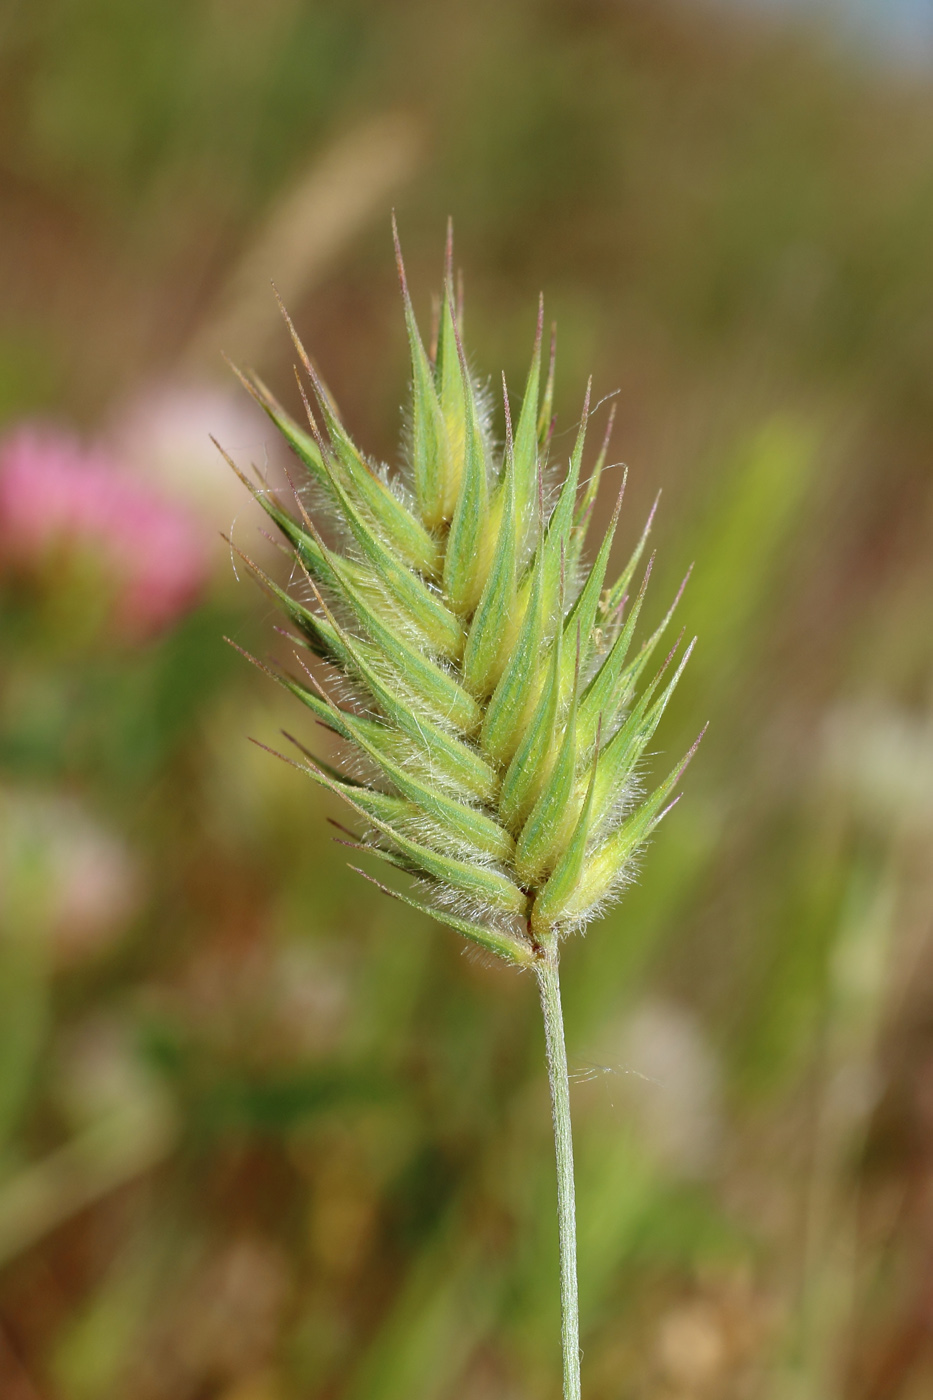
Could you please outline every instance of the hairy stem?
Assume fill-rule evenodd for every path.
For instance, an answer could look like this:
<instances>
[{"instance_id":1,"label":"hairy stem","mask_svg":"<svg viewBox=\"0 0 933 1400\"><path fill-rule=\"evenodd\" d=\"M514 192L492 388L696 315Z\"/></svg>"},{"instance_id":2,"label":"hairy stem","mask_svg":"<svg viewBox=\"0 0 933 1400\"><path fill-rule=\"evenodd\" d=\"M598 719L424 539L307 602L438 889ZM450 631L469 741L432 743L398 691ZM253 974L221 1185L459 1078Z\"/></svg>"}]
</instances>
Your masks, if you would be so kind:
<instances>
[{"instance_id":1,"label":"hairy stem","mask_svg":"<svg viewBox=\"0 0 933 1400\"><path fill-rule=\"evenodd\" d=\"M564 1400L581 1400L580 1363L574 1175L568 1074L559 983L557 950L553 947L536 964L545 1033L547 1065L551 1096L556 1155L561 1292L561 1324Z\"/></svg>"}]
</instances>

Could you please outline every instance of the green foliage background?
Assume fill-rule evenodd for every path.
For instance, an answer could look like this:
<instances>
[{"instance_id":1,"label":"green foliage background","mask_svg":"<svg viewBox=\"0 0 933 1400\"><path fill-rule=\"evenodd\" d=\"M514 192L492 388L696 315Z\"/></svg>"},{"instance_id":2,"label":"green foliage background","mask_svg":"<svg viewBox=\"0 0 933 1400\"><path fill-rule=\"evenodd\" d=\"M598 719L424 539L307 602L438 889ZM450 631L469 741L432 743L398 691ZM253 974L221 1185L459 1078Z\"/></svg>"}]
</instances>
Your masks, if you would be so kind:
<instances>
[{"instance_id":1,"label":"green foliage background","mask_svg":"<svg viewBox=\"0 0 933 1400\"><path fill-rule=\"evenodd\" d=\"M522 383L539 289L559 327L557 433L572 432L587 374L618 403L613 452L631 467L619 555L630 549L659 487L657 609L695 559L682 622L702 640L661 731L669 755L712 721L681 801L646 858L639 886L563 960L578 1137L585 1393L600 1397L916 1397L933 1385L923 1317L930 1283L930 1053L933 779L930 613L933 419L933 88L814 38L694 3L585 3L267 0L31 0L0 15L0 413L5 424L47 413L95 433L132 393L169 375L226 382L218 353L193 367L191 349L286 195L360 123L401 113L419 139L414 170L313 276L291 310L359 442L395 463L407 361L387 225L394 201L419 315L439 285L445 218L452 213L467 287L467 333L476 369ZM259 654L275 646L269 610L258 592L223 573L205 604L165 638L131 650L90 638L72 599L0 591L0 807L8 858L0 916L0 1391L19 1400L473 1400L558 1395L554 1174L537 1008L529 980L463 957L458 942L348 874L324 818L338 813L308 782L248 744L302 718L221 642L224 632ZM141 867L144 898L108 947L60 967L47 938L48 842L19 839L14 811L53 798L77 801L124 837ZM275 339L232 344L294 408L285 331Z\"/></svg>"}]
</instances>

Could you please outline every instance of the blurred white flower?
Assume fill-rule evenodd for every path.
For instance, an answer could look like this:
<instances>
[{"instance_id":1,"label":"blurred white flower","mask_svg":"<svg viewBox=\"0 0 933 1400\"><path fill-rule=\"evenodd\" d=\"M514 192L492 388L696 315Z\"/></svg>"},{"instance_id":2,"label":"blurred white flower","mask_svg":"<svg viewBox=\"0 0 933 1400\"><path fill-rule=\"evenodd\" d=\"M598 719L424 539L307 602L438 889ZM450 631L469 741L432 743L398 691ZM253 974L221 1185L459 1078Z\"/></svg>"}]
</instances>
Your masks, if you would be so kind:
<instances>
[{"instance_id":1,"label":"blurred white flower","mask_svg":"<svg viewBox=\"0 0 933 1400\"><path fill-rule=\"evenodd\" d=\"M132 472L176 500L183 501L196 513L215 548L215 559L228 561L229 549L218 536L224 530L252 555L262 546L257 541L256 528L268 528L268 519L246 493L210 439L212 435L248 475L253 463L275 484L283 485L281 439L267 418L235 381L229 389L210 384L164 382L146 387L118 411L106 437Z\"/></svg>"},{"instance_id":2,"label":"blurred white flower","mask_svg":"<svg viewBox=\"0 0 933 1400\"><path fill-rule=\"evenodd\" d=\"M110 1115L129 1113L143 1106L155 1105L160 1096L161 1086L150 1069L142 1061L129 1025L114 1015L94 1015L69 1028L59 1044L55 1077L56 1097L75 1129L79 1129Z\"/></svg>"},{"instance_id":3,"label":"blurred white flower","mask_svg":"<svg viewBox=\"0 0 933 1400\"><path fill-rule=\"evenodd\" d=\"M332 1050L338 1043L346 1022L349 1005L349 988L345 972L326 946L290 942L280 949L272 970L272 985L280 1028L301 1052L314 1054Z\"/></svg>"},{"instance_id":4,"label":"blurred white flower","mask_svg":"<svg viewBox=\"0 0 933 1400\"><path fill-rule=\"evenodd\" d=\"M649 999L638 1005L617 1029L609 1047L612 1066L622 1077L630 1110L638 1119L639 1137L661 1164L679 1176L702 1175L712 1165L721 1136L721 1076L717 1059L697 1018L687 1009L667 1000Z\"/></svg>"},{"instance_id":5,"label":"blurred white flower","mask_svg":"<svg viewBox=\"0 0 933 1400\"><path fill-rule=\"evenodd\" d=\"M727 1345L719 1312L709 1300L697 1299L677 1305L663 1317L659 1328L657 1343L658 1359L665 1377L678 1386L678 1394L695 1395L720 1379L727 1360Z\"/></svg>"},{"instance_id":6,"label":"blurred white flower","mask_svg":"<svg viewBox=\"0 0 933 1400\"><path fill-rule=\"evenodd\" d=\"M101 951L119 935L138 909L144 891L140 863L123 841L96 821L77 800L25 790L0 790L0 925L14 935L32 934L46 939L53 964L70 964Z\"/></svg>"},{"instance_id":7,"label":"blurred white flower","mask_svg":"<svg viewBox=\"0 0 933 1400\"><path fill-rule=\"evenodd\" d=\"M933 715L912 713L891 704L861 702L838 707L828 714L824 728L824 760L829 779L848 794L862 814L887 829L905 822L924 829L933 826Z\"/></svg>"}]
</instances>

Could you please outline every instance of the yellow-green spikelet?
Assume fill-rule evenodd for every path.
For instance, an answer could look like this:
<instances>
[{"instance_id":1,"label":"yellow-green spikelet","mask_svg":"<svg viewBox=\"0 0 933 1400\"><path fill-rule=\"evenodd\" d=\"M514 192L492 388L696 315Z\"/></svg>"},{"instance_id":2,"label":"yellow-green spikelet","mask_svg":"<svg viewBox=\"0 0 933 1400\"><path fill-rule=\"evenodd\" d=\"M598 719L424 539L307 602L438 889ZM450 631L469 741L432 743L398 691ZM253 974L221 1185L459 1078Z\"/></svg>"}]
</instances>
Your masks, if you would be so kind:
<instances>
[{"instance_id":1,"label":"yellow-green spikelet","mask_svg":"<svg viewBox=\"0 0 933 1400\"><path fill-rule=\"evenodd\" d=\"M412 362L407 490L386 483L353 444L293 331L294 341L313 385L321 427L309 407L307 430L296 424L255 376L241 376L325 496L344 536L337 547L325 546L298 492L293 506L252 488L296 555L308 587L294 597L260 574L312 651L339 668L352 683L361 704L338 704L303 662L301 677L281 676L284 684L366 761L368 780L347 777L305 755L307 772L346 800L369 835L367 850L419 879L431 903L393 893L515 964L528 965L564 932L581 926L623 884L634 855L660 821L692 751L647 798L637 800L639 764L690 652L664 680L674 654L642 685L671 614L637 649L633 642L650 566L633 601L627 603L651 521L619 579L608 588L604 579L618 510L588 572L579 563L606 443L578 500L590 391L566 474L547 512L542 485L553 392L553 354L542 394L540 309L531 365L514 434L505 395L506 448L497 454L461 343L449 258L434 359L429 358L417 328L396 237L396 253Z\"/></svg>"}]
</instances>

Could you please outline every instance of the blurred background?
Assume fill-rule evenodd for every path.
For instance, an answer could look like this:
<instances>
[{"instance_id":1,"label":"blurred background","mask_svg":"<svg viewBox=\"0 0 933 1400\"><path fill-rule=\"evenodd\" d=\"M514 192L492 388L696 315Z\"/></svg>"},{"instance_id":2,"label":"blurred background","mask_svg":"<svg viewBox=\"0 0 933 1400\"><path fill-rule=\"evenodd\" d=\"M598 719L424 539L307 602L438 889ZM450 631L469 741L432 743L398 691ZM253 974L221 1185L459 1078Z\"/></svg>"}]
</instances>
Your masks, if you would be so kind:
<instances>
[{"instance_id":1,"label":"blurred background","mask_svg":"<svg viewBox=\"0 0 933 1400\"><path fill-rule=\"evenodd\" d=\"M920 1400L933 1394L933 19L927 3L704 3L700 0L394 0L4 0L0 26L0 1396L22 1400L557 1400L559 1378L554 1169L538 1007L528 980L463 955L460 943L348 873L324 818L338 814L308 781L247 741L276 744L282 726L314 739L298 708L222 641L274 653L273 614L219 536L269 557L254 509L207 439L212 432L241 464L282 471L280 450L221 358L250 364L293 406L292 353L268 284L274 278L357 439L396 465L407 356L388 228L396 208L418 314L428 323L450 213L465 279L467 336L477 373L524 382L540 289L559 328L556 456L568 454L588 372L618 410L610 461L630 465L620 563L662 488L650 625L695 559L681 621L702 640L660 734L668 763L711 721L685 791L621 904L563 956L577 1138L585 1394L592 1400Z\"/></svg>"}]
</instances>

